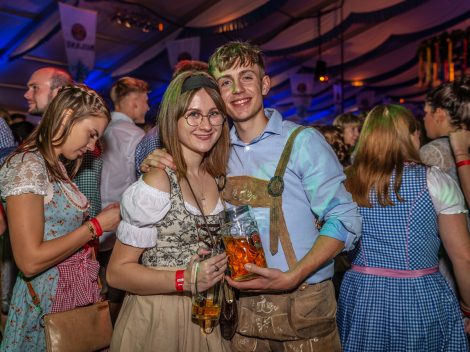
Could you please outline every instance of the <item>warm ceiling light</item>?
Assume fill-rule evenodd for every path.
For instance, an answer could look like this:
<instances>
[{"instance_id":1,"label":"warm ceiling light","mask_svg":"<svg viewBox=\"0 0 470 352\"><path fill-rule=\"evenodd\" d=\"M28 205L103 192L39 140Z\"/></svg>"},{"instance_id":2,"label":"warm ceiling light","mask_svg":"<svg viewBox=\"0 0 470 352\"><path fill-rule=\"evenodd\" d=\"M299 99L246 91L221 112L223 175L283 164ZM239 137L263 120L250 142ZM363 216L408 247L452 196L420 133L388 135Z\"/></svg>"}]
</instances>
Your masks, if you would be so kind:
<instances>
[{"instance_id":1,"label":"warm ceiling light","mask_svg":"<svg viewBox=\"0 0 470 352\"><path fill-rule=\"evenodd\" d=\"M130 18L128 17L124 19L123 23L126 28L131 28L133 26L133 22L135 22Z\"/></svg>"},{"instance_id":2,"label":"warm ceiling light","mask_svg":"<svg viewBox=\"0 0 470 352\"><path fill-rule=\"evenodd\" d=\"M405 103L405 99L404 98L400 98L399 101L400 105L401 104Z\"/></svg>"},{"instance_id":3,"label":"warm ceiling light","mask_svg":"<svg viewBox=\"0 0 470 352\"><path fill-rule=\"evenodd\" d=\"M316 64L314 75L316 80L320 82L324 82L328 81L327 68L326 62L322 60L318 60Z\"/></svg>"},{"instance_id":4,"label":"warm ceiling light","mask_svg":"<svg viewBox=\"0 0 470 352\"><path fill-rule=\"evenodd\" d=\"M351 84L352 86L357 87L362 87L364 84L364 82L359 80L355 81L352 81Z\"/></svg>"}]
</instances>

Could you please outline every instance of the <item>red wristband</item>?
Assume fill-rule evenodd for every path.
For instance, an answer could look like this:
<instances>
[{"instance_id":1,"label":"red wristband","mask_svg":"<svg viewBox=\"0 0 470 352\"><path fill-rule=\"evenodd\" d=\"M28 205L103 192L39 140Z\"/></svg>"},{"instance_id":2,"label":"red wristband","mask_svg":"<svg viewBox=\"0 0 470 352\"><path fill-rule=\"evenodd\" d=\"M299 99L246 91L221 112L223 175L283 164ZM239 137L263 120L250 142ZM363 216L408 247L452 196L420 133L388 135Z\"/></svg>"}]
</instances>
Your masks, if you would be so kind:
<instances>
[{"instance_id":1,"label":"red wristband","mask_svg":"<svg viewBox=\"0 0 470 352\"><path fill-rule=\"evenodd\" d=\"M96 231L96 237L99 238L103 233L102 227L101 226L99 222L96 218L91 218L90 221L95 229Z\"/></svg>"},{"instance_id":2,"label":"red wristband","mask_svg":"<svg viewBox=\"0 0 470 352\"><path fill-rule=\"evenodd\" d=\"M177 270L175 276L175 287L176 291L181 292L183 291L184 279L184 270Z\"/></svg>"},{"instance_id":3,"label":"red wristband","mask_svg":"<svg viewBox=\"0 0 470 352\"><path fill-rule=\"evenodd\" d=\"M456 164L457 168L465 165L470 165L470 158L469 160L465 160L457 162Z\"/></svg>"}]
</instances>

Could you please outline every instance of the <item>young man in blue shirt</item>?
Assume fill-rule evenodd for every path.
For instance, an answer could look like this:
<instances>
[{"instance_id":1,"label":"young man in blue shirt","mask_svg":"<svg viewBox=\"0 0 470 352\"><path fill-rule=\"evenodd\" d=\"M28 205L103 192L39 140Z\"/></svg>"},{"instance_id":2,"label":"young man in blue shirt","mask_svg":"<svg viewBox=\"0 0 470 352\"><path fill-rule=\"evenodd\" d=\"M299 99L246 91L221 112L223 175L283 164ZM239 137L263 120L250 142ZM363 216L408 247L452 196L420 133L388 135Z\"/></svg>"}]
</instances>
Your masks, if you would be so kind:
<instances>
[{"instance_id":1,"label":"young man in blue shirt","mask_svg":"<svg viewBox=\"0 0 470 352\"><path fill-rule=\"evenodd\" d=\"M282 178L282 186L262 192L269 193L268 201L282 195L280 216L272 220L273 205L256 206L256 200L238 196L247 189L257 198L259 180L268 183L274 176L289 136L300 126L284 119L275 109L264 109L263 98L270 90L270 78L265 74L263 58L260 49L250 44L241 42L230 42L218 48L209 61L209 70L216 80L234 126L231 131L232 149L227 172L227 186L223 195L228 202L252 205L259 228L268 268L260 268L253 264L246 264L246 269L260 276L250 281L236 282L227 277L229 284L241 290L239 304L251 313L241 315L237 331L232 340L232 348L236 351L273 351L290 349L306 351L341 351L335 319L336 304L331 279L333 275L333 258L344 249L350 249L360 235L361 221L356 205L343 185L344 175L336 156L324 138L315 129L306 129L300 132L296 138ZM145 166L172 166L171 156L157 150L144 162ZM284 303L290 301L292 306L302 305L300 318L292 311L286 312ZM290 249L285 237L285 233L292 244ZM317 230L316 223L323 225ZM242 182L235 181L241 177Z\"/></svg>"}]
</instances>

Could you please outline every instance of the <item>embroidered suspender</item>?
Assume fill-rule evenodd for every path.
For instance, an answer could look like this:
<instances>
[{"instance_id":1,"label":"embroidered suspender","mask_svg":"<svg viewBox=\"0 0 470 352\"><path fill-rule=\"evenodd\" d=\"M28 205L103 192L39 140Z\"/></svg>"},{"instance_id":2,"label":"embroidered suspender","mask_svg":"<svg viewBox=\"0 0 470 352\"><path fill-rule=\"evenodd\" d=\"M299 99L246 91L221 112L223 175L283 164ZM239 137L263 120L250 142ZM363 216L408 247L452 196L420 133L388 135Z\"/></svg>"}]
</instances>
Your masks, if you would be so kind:
<instances>
[{"instance_id":1,"label":"embroidered suspender","mask_svg":"<svg viewBox=\"0 0 470 352\"><path fill-rule=\"evenodd\" d=\"M306 128L305 126L300 126L292 132L287 141L279 161L274 175L269 181L263 180L248 176L243 176L227 177L226 186L222 194L223 197L226 201L235 205L242 205L247 204L256 207L270 207L270 251L273 256L278 252L278 243L280 240L289 267L292 268L297 262L292 244L287 228L282 210L282 195L284 188L284 184L283 177L291 154L295 139L300 132Z\"/></svg>"}]
</instances>

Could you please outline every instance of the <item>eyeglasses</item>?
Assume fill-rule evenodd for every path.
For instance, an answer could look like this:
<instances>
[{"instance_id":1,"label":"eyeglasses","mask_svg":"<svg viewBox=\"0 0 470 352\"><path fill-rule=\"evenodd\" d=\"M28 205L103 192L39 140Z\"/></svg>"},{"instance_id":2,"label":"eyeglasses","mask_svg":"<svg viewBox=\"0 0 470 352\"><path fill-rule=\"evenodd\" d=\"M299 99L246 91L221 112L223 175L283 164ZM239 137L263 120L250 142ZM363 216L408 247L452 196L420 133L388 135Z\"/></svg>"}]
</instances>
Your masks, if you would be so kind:
<instances>
[{"instance_id":1,"label":"eyeglasses","mask_svg":"<svg viewBox=\"0 0 470 352\"><path fill-rule=\"evenodd\" d=\"M209 121L209 123L213 126L218 126L222 125L225 121L225 117L220 111L216 110L212 110L206 115L203 114L197 111L191 111L187 112L184 116L188 125L193 127L198 126L202 123L203 117L207 117Z\"/></svg>"}]
</instances>

